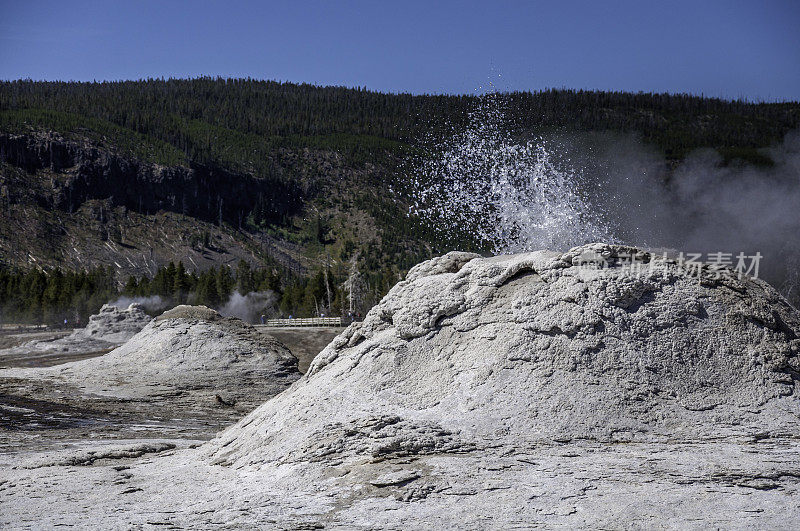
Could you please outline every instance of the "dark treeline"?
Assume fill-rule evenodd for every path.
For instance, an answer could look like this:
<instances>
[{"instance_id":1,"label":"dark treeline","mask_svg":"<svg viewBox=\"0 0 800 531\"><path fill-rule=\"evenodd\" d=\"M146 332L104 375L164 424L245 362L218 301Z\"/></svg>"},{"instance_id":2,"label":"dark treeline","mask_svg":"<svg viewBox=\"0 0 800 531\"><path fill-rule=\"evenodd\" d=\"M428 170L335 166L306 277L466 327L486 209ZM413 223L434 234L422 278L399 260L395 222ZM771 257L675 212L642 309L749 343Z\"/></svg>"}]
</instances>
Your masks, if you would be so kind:
<instances>
[{"instance_id":1,"label":"dark treeline","mask_svg":"<svg viewBox=\"0 0 800 531\"><path fill-rule=\"evenodd\" d=\"M70 324L79 321L85 323L89 315L96 312L103 304L117 297L117 289L115 279L115 269L110 267L99 267L94 269L75 272L56 269L47 271L38 268L22 269L0 269L0 323L59 324L66 319Z\"/></svg>"},{"instance_id":2,"label":"dark treeline","mask_svg":"<svg viewBox=\"0 0 800 531\"><path fill-rule=\"evenodd\" d=\"M281 275L277 270L264 268L254 270L247 262L241 261L235 271L227 266L212 267L200 273L188 272L181 261L177 265L172 262L158 270L152 278L147 276L136 277L130 276L120 294L132 298L157 296L161 297L165 305L183 304L188 302L205 305L214 308L218 308L227 301L235 290L244 294L255 291L266 291L271 290L277 293L281 292Z\"/></svg>"},{"instance_id":3,"label":"dark treeline","mask_svg":"<svg viewBox=\"0 0 800 531\"><path fill-rule=\"evenodd\" d=\"M73 122L96 120L112 125L88 124L91 129L120 127L125 130L149 140L157 153L174 161L179 152L193 160L211 157L242 169L257 164L253 152L266 152L284 144L340 149L356 154L393 147L385 141L410 142L438 127L458 127L476 98L472 96L386 94L364 90L244 79L201 78L90 83L15 81L0 82L0 111L27 110L29 120ZM571 130L607 130L637 133L663 150L669 158L678 158L699 147L718 148L725 154L747 154L781 140L787 131L800 126L800 105L796 103L752 103L688 95L562 90L555 89L538 92L514 92L503 96L508 115L522 134L556 128ZM258 170L270 171L269 163Z\"/></svg>"},{"instance_id":4,"label":"dark treeline","mask_svg":"<svg viewBox=\"0 0 800 531\"><path fill-rule=\"evenodd\" d=\"M273 268L252 268L246 261L240 261L235 270L225 265L197 273L187 271L182 263L170 263L158 270L154 276L129 277L122 290L117 287L114 267L100 267L86 271L65 271L61 269L19 268L0 269L0 323L39 324L60 325L66 320L70 326L87 322L89 316L97 312L103 304L125 297L130 299L159 297L158 302L149 302L146 307L160 310L184 303L201 304L220 310L234 293L273 292L275 302L259 311L273 317L347 316L350 310L349 290L345 288L346 273L331 270L318 270L307 277L297 277ZM388 267L373 273L359 273L355 288L353 313L363 314L396 283L399 274Z\"/></svg>"},{"instance_id":5,"label":"dark treeline","mask_svg":"<svg viewBox=\"0 0 800 531\"><path fill-rule=\"evenodd\" d=\"M275 293L275 304L262 310L271 317L309 317L324 314L330 316L345 316L350 310L349 291L345 286L349 271L322 268L304 277L297 276L274 268L254 268L247 262L241 260L235 270L226 266L213 267L201 273L187 272L182 263L175 264L171 262L157 271L153 277L130 277L120 294L130 298L160 296L166 306L185 303L200 304L219 309L228 301L233 293L270 292ZM353 308L354 313L363 313L388 291L399 279L398 272L388 267L375 272L359 271Z\"/></svg>"}]
</instances>

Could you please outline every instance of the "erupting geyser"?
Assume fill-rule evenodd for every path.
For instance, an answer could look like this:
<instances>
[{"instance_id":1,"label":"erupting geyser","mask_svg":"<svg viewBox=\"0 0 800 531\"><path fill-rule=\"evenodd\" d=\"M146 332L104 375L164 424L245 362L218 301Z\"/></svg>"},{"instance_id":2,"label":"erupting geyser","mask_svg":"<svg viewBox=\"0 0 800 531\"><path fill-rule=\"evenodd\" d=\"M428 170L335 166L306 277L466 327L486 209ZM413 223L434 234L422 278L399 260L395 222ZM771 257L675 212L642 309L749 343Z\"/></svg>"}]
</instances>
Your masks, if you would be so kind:
<instances>
[{"instance_id":1,"label":"erupting geyser","mask_svg":"<svg viewBox=\"0 0 800 531\"><path fill-rule=\"evenodd\" d=\"M497 95L488 95L470 114L467 129L431 147L431 155L410 172L413 205L410 211L438 230L446 238L453 231L460 231L490 246L495 254L499 254L543 249L564 250L574 246L597 241L616 242L599 209L591 203L580 174L563 161L556 161L545 139L518 144L504 128L502 108Z\"/></svg>"}]
</instances>

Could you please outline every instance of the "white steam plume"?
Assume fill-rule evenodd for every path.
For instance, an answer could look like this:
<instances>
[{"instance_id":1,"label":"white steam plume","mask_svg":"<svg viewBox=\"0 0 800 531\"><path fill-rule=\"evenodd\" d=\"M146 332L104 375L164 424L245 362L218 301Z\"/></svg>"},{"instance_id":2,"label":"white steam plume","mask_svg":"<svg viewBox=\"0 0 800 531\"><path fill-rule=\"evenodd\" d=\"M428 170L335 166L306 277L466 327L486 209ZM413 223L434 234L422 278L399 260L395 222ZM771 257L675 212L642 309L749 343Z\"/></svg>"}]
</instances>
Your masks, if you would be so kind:
<instances>
[{"instance_id":1,"label":"white steam plume","mask_svg":"<svg viewBox=\"0 0 800 531\"><path fill-rule=\"evenodd\" d=\"M261 315L271 316L274 312L274 307L277 301L277 295L272 291L268 290L259 292L252 292L242 295L237 291L232 294L229 299L219 310L220 314L227 317L236 317L248 323L258 323Z\"/></svg>"},{"instance_id":2,"label":"white steam plume","mask_svg":"<svg viewBox=\"0 0 800 531\"><path fill-rule=\"evenodd\" d=\"M454 233L462 233L487 244L496 254L548 248L557 251L591 241L627 243L648 248L668 248L689 253L726 253L762 254L759 276L777 286L796 305L800 297L800 131L787 134L782 144L763 151L776 163L770 168L740 163L724 164L720 156L712 150L700 150L689 155L680 165L670 171L663 155L629 136L600 133L575 133L524 143L514 142L505 130L499 95L484 96L477 109L470 114L467 128L444 141L436 142L426 158L408 173L412 211L446 239Z\"/></svg>"},{"instance_id":3,"label":"white steam plume","mask_svg":"<svg viewBox=\"0 0 800 531\"><path fill-rule=\"evenodd\" d=\"M147 311L153 312L165 309L168 304L169 303L156 294L152 296L144 297L134 297L122 296L114 301L107 303L111 306L114 306L121 310L126 309L130 304L135 303L139 304Z\"/></svg>"}]
</instances>

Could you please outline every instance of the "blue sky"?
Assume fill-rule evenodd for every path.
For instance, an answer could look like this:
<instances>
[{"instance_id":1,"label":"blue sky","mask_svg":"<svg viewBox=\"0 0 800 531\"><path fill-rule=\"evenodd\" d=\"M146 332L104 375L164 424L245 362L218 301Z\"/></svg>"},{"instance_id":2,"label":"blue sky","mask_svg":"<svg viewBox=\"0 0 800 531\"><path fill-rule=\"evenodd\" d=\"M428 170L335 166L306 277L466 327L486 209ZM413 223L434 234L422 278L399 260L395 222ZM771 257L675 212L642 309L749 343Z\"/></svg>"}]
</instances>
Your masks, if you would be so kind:
<instances>
[{"instance_id":1,"label":"blue sky","mask_svg":"<svg viewBox=\"0 0 800 531\"><path fill-rule=\"evenodd\" d=\"M668 2L595 0L591 2L433 1L270 2L84 1L0 0L0 79L105 80L212 75L262 78L330 85L363 86L380 91L426 93L467 93L483 90L491 80L500 90L533 90L551 87L692 93L731 98L774 101L800 99L800 1L688 1Z\"/></svg>"}]
</instances>

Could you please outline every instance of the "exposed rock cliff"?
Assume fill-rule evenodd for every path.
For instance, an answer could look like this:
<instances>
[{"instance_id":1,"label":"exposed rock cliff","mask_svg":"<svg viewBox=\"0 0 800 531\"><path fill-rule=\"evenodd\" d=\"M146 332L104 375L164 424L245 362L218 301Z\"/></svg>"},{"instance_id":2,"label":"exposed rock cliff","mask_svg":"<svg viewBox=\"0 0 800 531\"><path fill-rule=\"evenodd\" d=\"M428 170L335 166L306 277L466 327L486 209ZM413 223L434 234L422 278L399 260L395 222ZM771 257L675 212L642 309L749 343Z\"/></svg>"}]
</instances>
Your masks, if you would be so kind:
<instances>
[{"instance_id":1,"label":"exposed rock cliff","mask_svg":"<svg viewBox=\"0 0 800 531\"><path fill-rule=\"evenodd\" d=\"M190 270L202 270L242 259L252 263L262 263L271 259L296 272L305 272L296 244L279 240L263 231L253 231L247 220L255 211L261 223L285 223L302 210L304 201L313 193L313 186L303 184L297 179L285 178L286 170L279 168L273 177L263 178L210 165L197 164L164 166L147 162L96 141L77 136L68 139L54 132L31 132L23 135L0 133L0 264L80 269L102 265L117 268L121 283L130 275L154 275L156 270L170 261L182 261Z\"/></svg>"},{"instance_id":2,"label":"exposed rock cliff","mask_svg":"<svg viewBox=\"0 0 800 531\"><path fill-rule=\"evenodd\" d=\"M409 248L418 254L425 244L407 231L397 233L395 219L408 223L404 206L385 196L382 185L387 177L386 167L371 163L357 163L335 150L276 147L256 169L224 160L165 165L153 164L147 152L133 154L117 139L104 140L95 134L74 132L63 135L51 131L31 130L23 134L0 133L0 264L78 269L102 265L117 268L122 283L131 275L152 277L159 267L182 260L187 269L198 271L243 260L259 265L276 263L302 276L318 267L318 244L323 240L333 255L349 242L368 246L380 266L408 259ZM382 245L384 231L388 231L388 245Z\"/></svg>"},{"instance_id":3,"label":"exposed rock cliff","mask_svg":"<svg viewBox=\"0 0 800 531\"><path fill-rule=\"evenodd\" d=\"M193 163L189 166L164 166L147 163L88 143L65 139L55 133L21 135L0 134L0 161L20 168L30 173L45 169L60 175L51 180L52 188L39 191L38 202L66 212L73 212L89 199L110 199L110 207L124 207L143 214L166 210L214 222L224 221L238 228L260 202L266 221L275 222L298 211L303 199L303 193L297 184L277 178L266 179ZM14 201L13 189L8 200Z\"/></svg>"}]
</instances>

